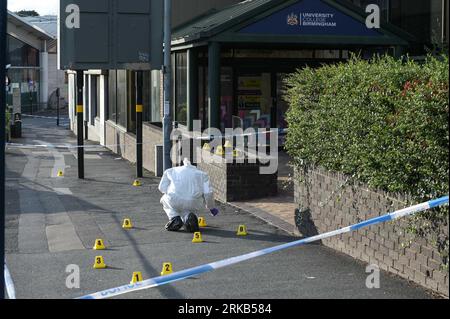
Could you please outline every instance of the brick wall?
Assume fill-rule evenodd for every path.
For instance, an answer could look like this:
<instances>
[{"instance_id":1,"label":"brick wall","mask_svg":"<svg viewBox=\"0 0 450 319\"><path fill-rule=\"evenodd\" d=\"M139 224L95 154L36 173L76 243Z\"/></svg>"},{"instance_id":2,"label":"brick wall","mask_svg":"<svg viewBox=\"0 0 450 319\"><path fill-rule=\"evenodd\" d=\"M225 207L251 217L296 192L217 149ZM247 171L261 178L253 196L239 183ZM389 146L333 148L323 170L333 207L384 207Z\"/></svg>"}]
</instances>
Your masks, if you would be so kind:
<instances>
[{"instance_id":1,"label":"brick wall","mask_svg":"<svg viewBox=\"0 0 450 319\"><path fill-rule=\"evenodd\" d=\"M296 222L301 234L307 236L330 231L347 226L397 210L408 206L406 197L394 195L379 191L375 192L360 184L347 185L345 176L316 168L305 171L295 172L295 202L301 207L296 217ZM407 279L448 297L449 293L449 275L448 270L441 270L442 258L433 242L436 234L429 234L427 238L416 238L407 233L408 222L412 219L405 218L394 222L386 223L324 240L322 244L370 264L376 264L382 269ZM440 231L448 235L448 226L443 226Z\"/></svg>"},{"instance_id":2,"label":"brick wall","mask_svg":"<svg viewBox=\"0 0 450 319\"><path fill-rule=\"evenodd\" d=\"M211 186L214 190L216 199L222 202L228 202L248 200L273 196L277 195L277 181L278 177L277 173L261 175L260 170L261 164L257 163L249 163L247 159L244 163L228 163L224 160L219 163L216 159L213 163L202 162L198 164L198 168L208 173L210 177Z\"/></svg>"}]
</instances>

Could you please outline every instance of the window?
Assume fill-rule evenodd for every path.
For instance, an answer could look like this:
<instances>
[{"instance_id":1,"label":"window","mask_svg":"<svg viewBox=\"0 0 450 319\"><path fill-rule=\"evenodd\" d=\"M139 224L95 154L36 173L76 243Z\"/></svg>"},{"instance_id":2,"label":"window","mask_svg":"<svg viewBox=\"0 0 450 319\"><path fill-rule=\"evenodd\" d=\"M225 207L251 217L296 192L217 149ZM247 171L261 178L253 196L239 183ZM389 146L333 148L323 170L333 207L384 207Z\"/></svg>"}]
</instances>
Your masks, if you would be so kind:
<instances>
[{"instance_id":1,"label":"window","mask_svg":"<svg viewBox=\"0 0 450 319\"><path fill-rule=\"evenodd\" d=\"M232 128L233 102L233 69L230 67L222 67L221 70L221 123L222 127L221 128L223 132L227 128Z\"/></svg>"},{"instance_id":2,"label":"window","mask_svg":"<svg viewBox=\"0 0 450 319\"><path fill-rule=\"evenodd\" d=\"M151 72L147 71L146 71L144 72L143 73L143 90L142 94L143 102L143 121L146 122L151 121L151 109L152 105L151 96L152 91L151 80Z\"/></svg>"},{"instance_id":3,"label":"window","mask_svg":"<svg viewBox=\"0 0 450 319\"><path fill-rule=\"evenodd\" d=\"M125 128L127 127L127 107L128 103L127 94L127 70L117 70L117 91L116 89L117 95L117 118L116 123L121 126Z\"/></svg>"},{"instance_id":4,"label":"window","mask_svg":"<svg viewBox=\"0 0 450 319\"><path fill-rule=\"evenodd\" d=\"M200 66L199 69L199 118L202 122L202 129L203 129L207 128L209 124L208 103L208 67L206 66Z\"/></svg>"},{"instance_id":5,"label":"window","mask_svg":"<svg viewBox=\"0 0 450 319\"><path fill-rule=\"evenodd\" d=\"M183 125L187 125L187 52L181 53L176 53L175 78L175 119L178 123Z\"/></svg>"},{"instance_id":6,"label":"window","mask_svg":"<svg viewBox=\"0 0 450 319\"><path fill-rule=\"evenodd\" d=\"M127 131L135 133L136 131L136 72L134 71L127 71Z\"/></svg>"},{"instance_id":7,"label":"window","mask_svg":"<svg viewBox=\"0 0 450 319\"><path fill-rule=\"evenodd\" d=\"M110 70L108 80L109 78L108 84L109 82L108 89L108 101L109 99L108 108L108 116L107 118L115 123L117 122L117 95L116 97L117 89L117 71L115 70Z\"/></svg>"},{"instance_id":8,"label":"window","mask_svg":"<svg viewBox=\"0 0 450 319\"><path fill-rule=\"evenodd\" d=\"M90 78L90 124L94 126L95 124L95 118L98 117L98 108L100 96L99 83L100 76L91 75Z\"/></svg>"},{"instance_id":9,"label":"window","mask_svg":"<svg viewBox=\"0 0 450 319\"><path fill-rule=\"evenodd\" d=\"M136 132L136 71L116 70L111 70L109 73L109 84L108 91L109 101L107 118L119 125L127 129L128 132ZM153 110L150 109L151 103L153 104L151 92L151 73L148 71L143 71L143 104L144 108L143 113L143 121L160 121L160 114L153 119L151 118ZM159 89L160 80L157 84ZM156 107L160 109L159 103Z\"/></svg>"},{"instance_id":10,"label":"window","mask_svg":"<svg viewBox=\"0 0 450 319\"><path fill-rule=\"evenodd\" d=\"M90 106L90 75L85 74L84 76L83 74L83 103L85 111L83 114L83 118L86 123L91 123L92 126L92 124L90 120L89 121L91 107Z\"/></svg>"},{"instance_id":11,"label":"window","mask_svg":"<svg viewBox=\"0 0 450 319\"><path fill-rule=\"evenodd\" d=\"M159 122L161 122L161 74L159 70L156 70L151 72L151 111L150 118L149 120L154 123Z\"/></svg>"},{"instance_id":12,"label":"window","mask_svg":"<svg viewBox=\"0 0 450 319\"><path fill-rule=\"evenodd\" d=\"M7 64L11 64L11 66L18 66L22 67L35 66L39 66L39 51L27 44L9 35L8 34L7 41Z\"/></svg>"}]
</instances>

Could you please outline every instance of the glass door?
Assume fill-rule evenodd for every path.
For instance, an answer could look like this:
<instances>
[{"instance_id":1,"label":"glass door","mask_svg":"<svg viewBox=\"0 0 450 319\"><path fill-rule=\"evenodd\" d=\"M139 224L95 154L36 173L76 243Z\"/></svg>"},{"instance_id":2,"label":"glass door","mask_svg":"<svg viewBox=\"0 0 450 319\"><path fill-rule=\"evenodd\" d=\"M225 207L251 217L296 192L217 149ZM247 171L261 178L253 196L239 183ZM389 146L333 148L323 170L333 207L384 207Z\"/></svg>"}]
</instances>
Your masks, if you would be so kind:
<instances>
[{"instance_id":1,"label":"glass door","mask_svg":"<svg viewBox=\"0 0 450 319\"><path fill-rule=\"evenodd\" d=\"M277 117L276 115L277 126L276 126L279 130L279 145L282 146L285 144L285 140L287 133L288 124L286 120L286 114L289 108L289 104L284 98L284 80L288 73L276 73L276 111Z\"/></svg>"},{"instance_id":2,"label":"glass door","mask_svg":"<svg viewBox=\"0 0 450 319\"><path fill-rule=\"evenodd\" d=\"M273 100L272 95L272 82L271 73L257 72L251 73L247 72L238 73L237 80L237 115L233 120L233 125L236 127L242 127L244 130L248 128L270 128L271 124Z\"/></svg>"}]
</instances>

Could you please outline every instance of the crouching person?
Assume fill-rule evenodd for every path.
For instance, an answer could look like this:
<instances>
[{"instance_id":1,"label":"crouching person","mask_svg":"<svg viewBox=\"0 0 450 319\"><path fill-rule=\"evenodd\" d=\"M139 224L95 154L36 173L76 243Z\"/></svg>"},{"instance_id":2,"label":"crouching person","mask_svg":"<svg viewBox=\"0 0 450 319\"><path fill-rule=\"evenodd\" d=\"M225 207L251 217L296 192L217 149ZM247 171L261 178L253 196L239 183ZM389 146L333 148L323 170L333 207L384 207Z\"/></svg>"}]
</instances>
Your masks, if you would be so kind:
<instances>
[{"instance_id":1,"label":"crouching person","mask_svg":"<svg viewBox=\"0 0 450 319\"><path fill-rule=\"evenodd\" d=\"M208 209L213 216L217 215L218 211L215 207L214 196L209 181L209 176L192 165L188 159L183 160L184 166L168 169L164 174L159 186L160 192L164 194L160 201L169 220L165 228L169 231L178 231L184 226L186 231L191 232L199 232L199 227L197 214Z\"/></svg>"}]
</instances>

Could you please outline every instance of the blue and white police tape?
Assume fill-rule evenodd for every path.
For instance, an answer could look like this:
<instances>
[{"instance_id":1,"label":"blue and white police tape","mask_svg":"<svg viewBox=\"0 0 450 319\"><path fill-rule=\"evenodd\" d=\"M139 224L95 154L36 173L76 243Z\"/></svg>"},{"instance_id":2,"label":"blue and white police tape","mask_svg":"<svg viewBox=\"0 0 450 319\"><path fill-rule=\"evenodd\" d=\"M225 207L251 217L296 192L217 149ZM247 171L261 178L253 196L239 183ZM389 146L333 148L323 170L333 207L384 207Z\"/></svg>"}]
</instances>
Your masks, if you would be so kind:
<instances>
[{"instance_id":1,"label":"blue and white police tape","mask_svg":"<svg viewBox=\"0 0 450 319\"><path fill-rule=\"evenodd\" d=\"M6 289L9 299L16 299L15 288L8 268L5 261L4 266L4 277Z\"/></svg>"},{"instance_id":2,"label":"blue and white police tape","mask_svg":"<svg viewBox=\"0 0 450 319\"><path fill-rule=\"evenodd\" d=\"M30 144L10 143L6 143L6 148L29 149L45 148L54 149L75 149L82 148L86 149L109 148L121 146L121 144L94 145L77 145L65 144L61 145L45 144ZM213 136L204 136L194 138L200 140L206 140L210 141L214 139L230 138L242 136L247 136L263 134L269 134L275 132L282 132L286 133L288 129L278 129L274 130L260 132L250 133L229 135ZM137 145L153 145L155 142L149 142L147 143L140 143ZM184 134L185 137L192 138L191 134Z\"/></svg>"},{"instance_id":3,"label":"blue and white police tape","mask_svg":"<svg viewBox=\"0 0 450 319\"><path fill-rule=\"evenodd\" d=\"M206 141L211 141L215 139L232 139L236 137L241 137L258 136L276 133L280 135L287 134L289 129L285 129L277 128L276 129L272 129L268 130L261 129L261 131L242 133L240 134L236 133L224 135L202 135L194 138L192 132L183 132L183 136L192 139Z\"/></svg>"},{"instance_id":4,"label":"blue and white police tape","mask_svg":"<svg viewBox=\"0 0 450 319\"><path fill-rule=\"evenodd\" d=\"M22 117L36 118L41 119L49 119L56 120L59 118L57 117L45 116L33 115L25 114L21 114ZM70 119L71 118L61 117L58 119L61 121L69 121Z\"/></svg>"},{"instance_id":5,"label":"blue and white police tape","mask_svg":"<svg viewBox=\"0 0 450 319\"><path fill-rule=\"evenodd\" d=\"M335 236L345 233L356 231L362 228L394 220L444 205L449 203L449 197L446 196L394 212L334 231L312 237L284 244L270 248L264 249L251 253L207 264L177 272L169 275L157 277L134 284L122 286L102 291L84 296L76 299L103 299L117 296L132 292L153 288L182 280L198 275L229 266L258 257L297 246L303 245Z\"/></svg>"},{"instance_id":6,"label":"blue and white police tape","mask_svg":"<svg viewBox=\"0 0 450 319\"><path fill-rule=\"evenodd\" d=\"M51 149L59 149L63 150L70 149L76 149L80 148L89 149L95 149L99 148L104 150L105 147L113 147L120 146L120 144L102 145L82 145L82 146L67 144L58 145L50 144L30 144L10 143L6 143L6 147L8 148L21 149L40 149L44 148Z\"/></svg>"}]
</instances>

